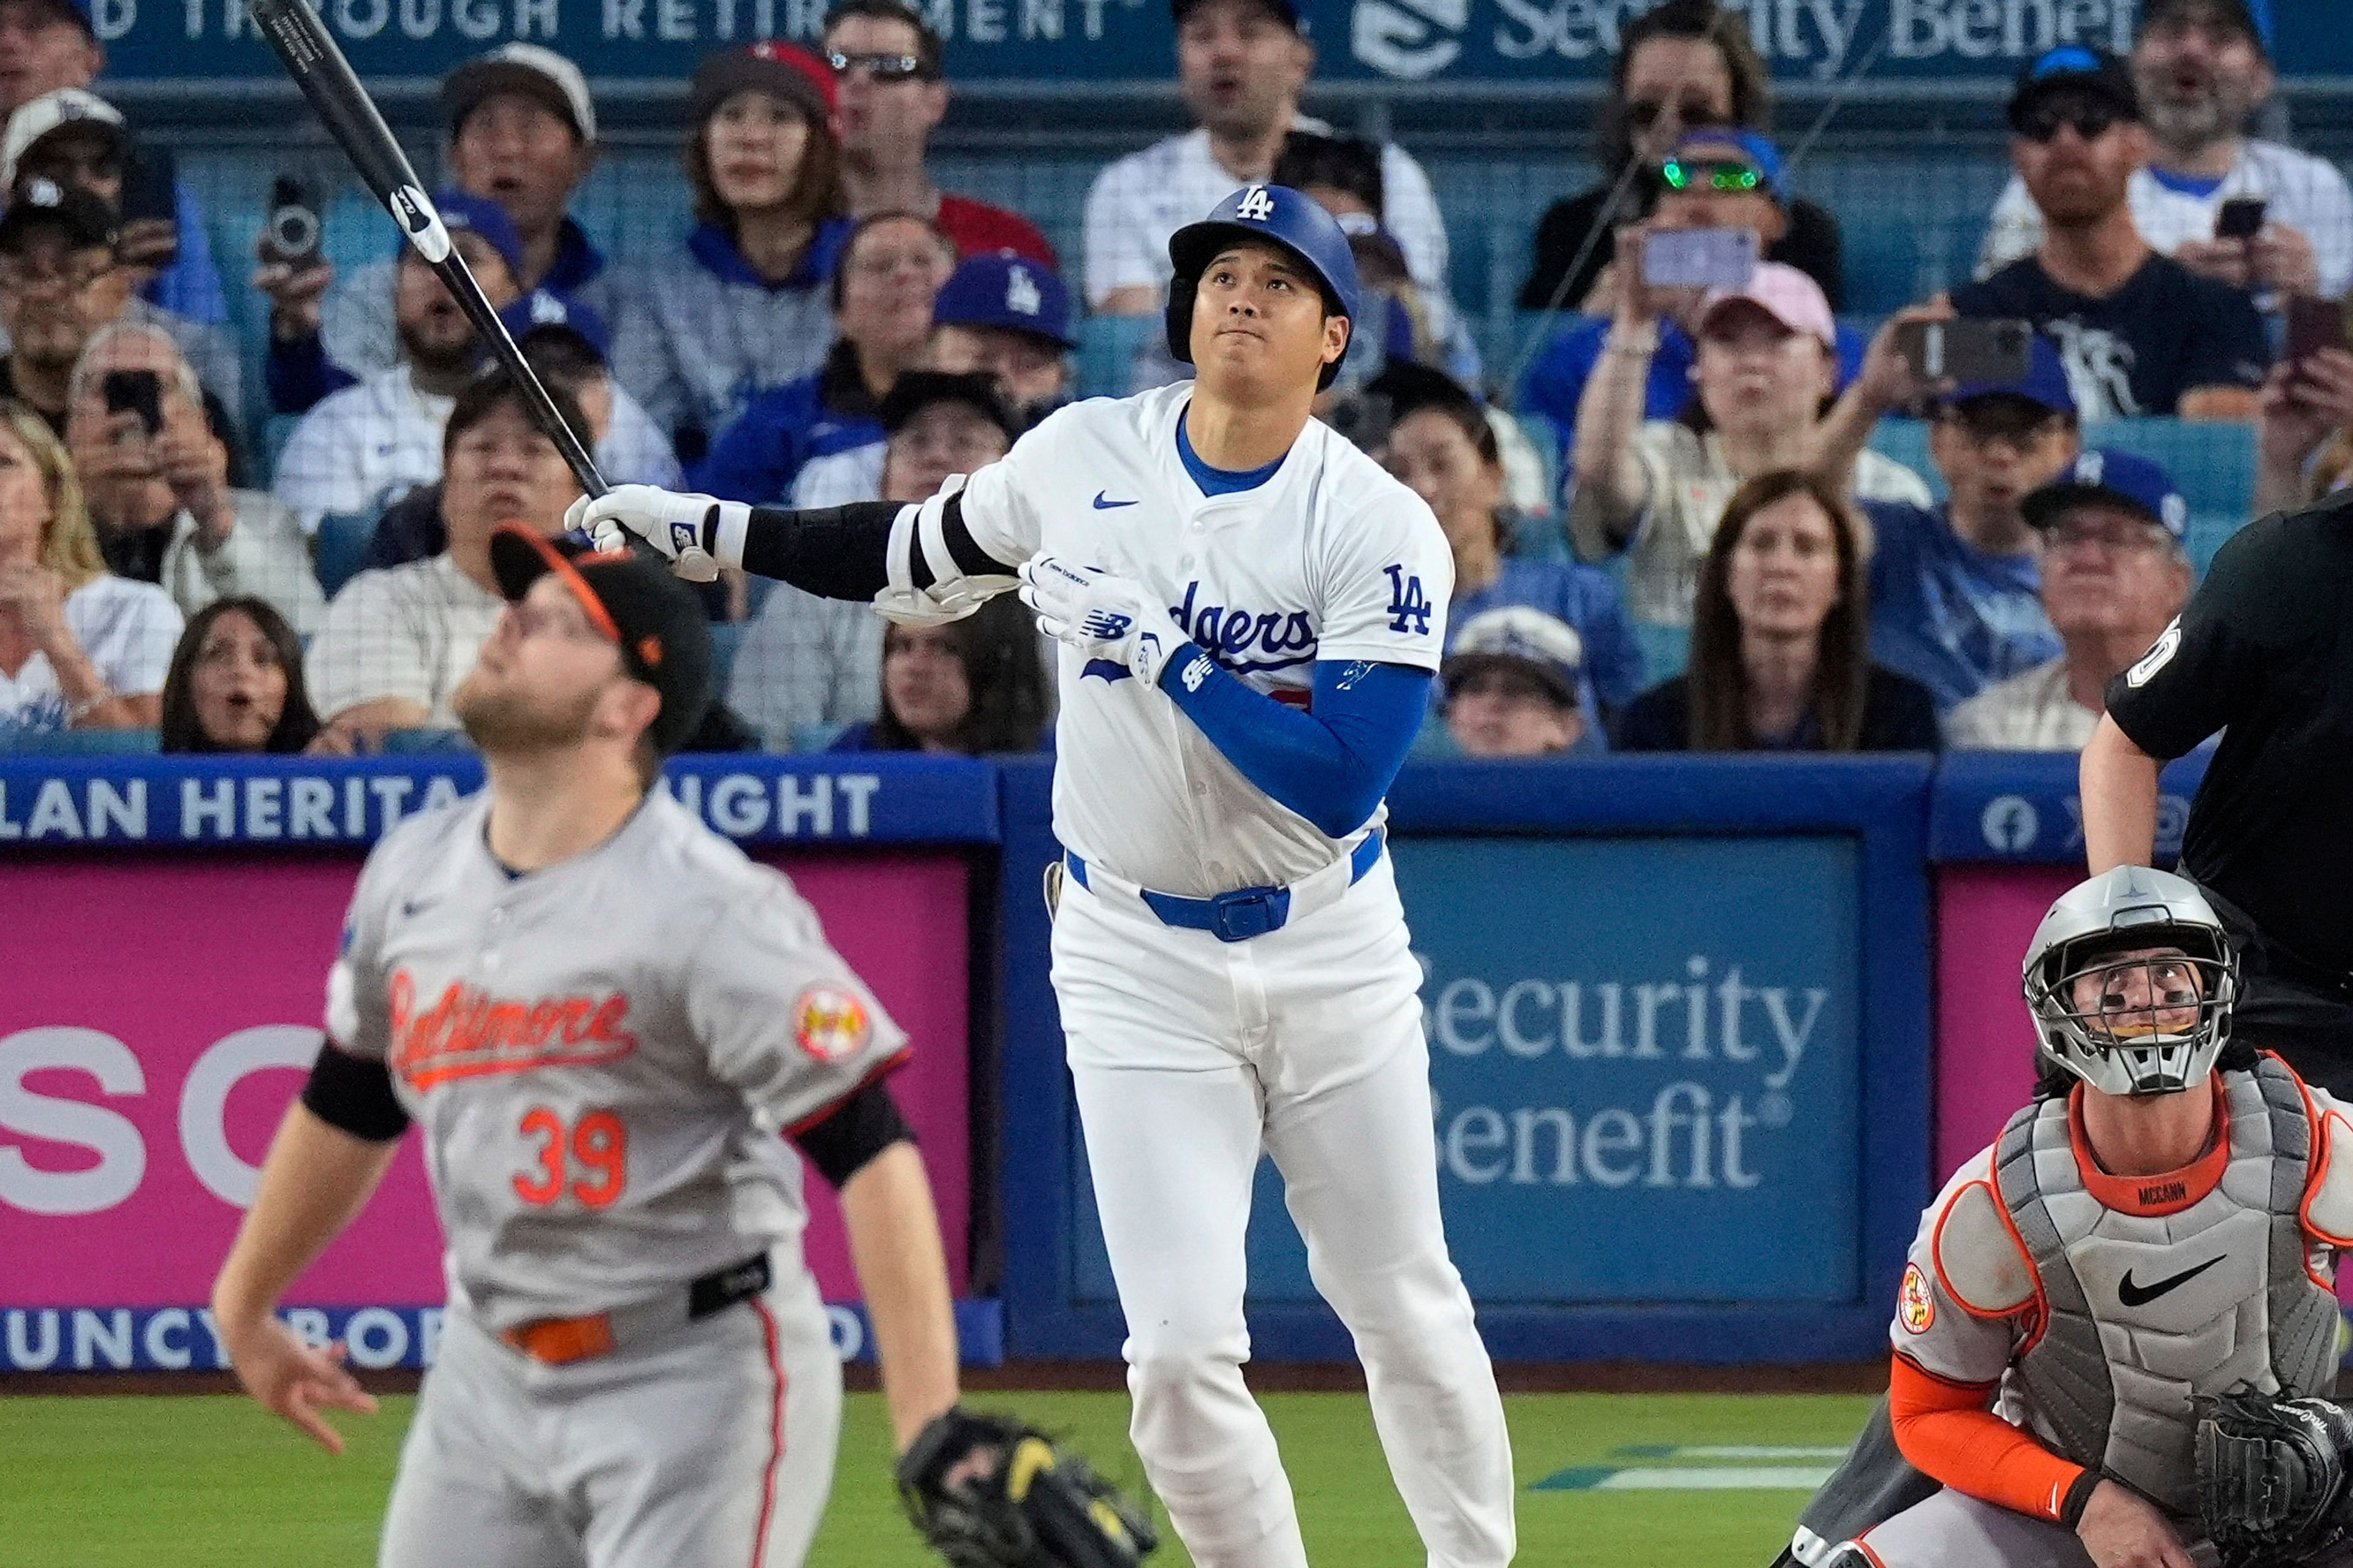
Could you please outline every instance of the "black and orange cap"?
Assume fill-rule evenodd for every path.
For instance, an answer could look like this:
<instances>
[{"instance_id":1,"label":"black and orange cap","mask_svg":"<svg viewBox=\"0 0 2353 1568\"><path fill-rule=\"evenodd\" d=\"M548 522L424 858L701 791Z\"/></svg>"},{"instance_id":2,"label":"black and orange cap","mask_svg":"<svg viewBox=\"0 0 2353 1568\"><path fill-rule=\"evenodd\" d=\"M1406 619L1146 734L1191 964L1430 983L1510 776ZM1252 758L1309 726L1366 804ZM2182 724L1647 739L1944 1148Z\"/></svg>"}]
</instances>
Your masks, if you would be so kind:
<instances>
[{"instance_id":1,"label":"black and orange cap","mask_svg":"<svg viewBox=\"0 0 2353 1568\"><path fill-rule=\"evenodd\" d=\"M491 542L491 565L502 595L511 603L519 602L543 575L556 573L579 604L592 626L617 645L628 673L660 694L661 707L647 734L662 755L672 753L697 730L714 698L715 656L702 606L691 590L659 564L624 552L591 552L565 539L551 540L520 524L508 523L496 530Z\"/></svg>"}]
</instances>

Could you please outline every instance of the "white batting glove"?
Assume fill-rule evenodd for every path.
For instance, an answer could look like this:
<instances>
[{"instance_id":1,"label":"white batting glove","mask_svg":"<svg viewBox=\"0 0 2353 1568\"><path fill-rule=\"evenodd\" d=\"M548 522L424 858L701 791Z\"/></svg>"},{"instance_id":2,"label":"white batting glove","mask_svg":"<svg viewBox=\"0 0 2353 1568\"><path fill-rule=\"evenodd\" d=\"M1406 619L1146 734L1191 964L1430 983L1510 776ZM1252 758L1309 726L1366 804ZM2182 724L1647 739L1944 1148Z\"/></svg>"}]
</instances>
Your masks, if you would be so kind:
<instances>
[{"instance_id":1,"label":"white batting glove","mask_svg":"<svg viewBox=\"0 0 2353 1568\"><path fill-rule=\"evenodd\" d=\"M1165 662L1188 638L1155 597L1133 580L1093 567L1073 566L1050 555L1039 555L1021 566L1019 597L1036 615L1039 631L1074 647L1092 659L1102 659L1124 667L1147 685L1155 685Z\"/></svg>"},{"instance_id":2,"label":"white batting glove","mask_svg":"<svg viewBox=\"0 0 2353 1568\"><path fill-rule=\"evenodd\" d=\"M676 575L690 582L712 582L722 565L739 567L750 508L740 502L723 501L709 495L670 491L654 486L633 484L616 487L599 498L582 497L572 502L565 514L566 528L588 534L599 551L619 551L639 541L668 561Z\"/></svg>"}]
</instances>

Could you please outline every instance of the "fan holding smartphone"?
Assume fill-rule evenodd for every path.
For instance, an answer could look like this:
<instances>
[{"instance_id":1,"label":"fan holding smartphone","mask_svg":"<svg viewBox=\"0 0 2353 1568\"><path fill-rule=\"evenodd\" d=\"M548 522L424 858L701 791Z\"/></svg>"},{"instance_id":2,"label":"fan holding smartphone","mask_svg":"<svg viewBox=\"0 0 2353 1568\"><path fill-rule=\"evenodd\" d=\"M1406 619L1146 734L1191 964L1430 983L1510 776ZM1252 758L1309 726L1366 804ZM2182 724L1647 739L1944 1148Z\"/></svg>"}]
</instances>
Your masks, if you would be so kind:
<instances>
[{"instance_id":1,"label":"fan holding smartphone","mask_svg":"<svg viewBox=\"0 0 2353 1568\"><path fill-rule=\"evenodd\" d=\"M2353 479L2353 317L2340 301L2296 298L2287 300L2285 351L2264 384L2258 425L2258 471L2254 509L2257 513L2304 506Z\"/></svg>"}]
</instances>

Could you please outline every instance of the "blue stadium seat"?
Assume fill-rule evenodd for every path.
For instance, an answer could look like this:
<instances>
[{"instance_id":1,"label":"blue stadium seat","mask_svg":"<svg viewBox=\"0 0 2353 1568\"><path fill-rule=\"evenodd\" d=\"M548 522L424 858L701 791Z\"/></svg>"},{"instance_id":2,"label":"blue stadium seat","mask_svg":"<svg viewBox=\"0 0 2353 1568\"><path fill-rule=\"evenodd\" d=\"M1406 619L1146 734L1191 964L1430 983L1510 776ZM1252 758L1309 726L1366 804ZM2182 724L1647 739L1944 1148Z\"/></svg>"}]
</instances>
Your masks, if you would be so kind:
<instances>
[{"instance_id":1,"label":"blue stadium seat","mask_svg":"<svg viewBox=\"0 0 2353 1568\"><path fill-rule=\"evenodd\" d=\"M1654 685L1683 673L1688 665L1690 635L1687 628L1657 626L1635 621L1634 629L1643 655L1645 673L1649 681Z\"/></svg>"},{"instance_id":2,"label":"blue stadium seat","mask_svg":"<svg viewBox=\"0 0 2353 1568\"><path fill-rule=\"evenodd\" d=\"M747 622L714 622L710 626L714 658L714 689L723 694L726 691L733 668L744 642Z\"/></svg>"},{"instance_id":3,"label":"blue stadium seat","mask_svg":"<svg viewBox=\"0 0 2353 1568\"><path fill-rule=\"evenodd\" d=\"M795 725L791 734L790 751L795 753L822 752L828 749L848 726L843 724L821 721Z\"/></svg>"},{"instance_id":4,"label":"blue stadium seat","mask_svg":"<svg viewBox=\"0 0 2353 1568\"><path fill-rule=\"evenodd\" d=\"M328 514L322 518L314 542L315 569L323 593L331 599L343 585L364 568L377 522L375 517L349 514Z\"/></svg>"},{"instance_id":5,"label":"blue stadium seat","mask_svg":"<svg viewBox=\"0 0 2353 1568\"><path fill-rule=\"evenodd\" d=\"M1143 347L1165 330L1161 316L1133 317L1094 315L1085 318L1079 325L1080 346L1075 355L1074 378L1079 397L1126 395L1133 384L1134 357Z\"/></svg>"},{"instance_id":6,"label":"blue stadium seat","mask_svg":"<svg viewBox=\"0 0 2353 1568\"><path fill-rule=\"evenodd\" d=\"M155 755L159 750L159 732L152 729L77 729L51 731L36 731L0 726L0 753L93 756Z\"/></svg>"},{"instance_id":7,"label":"blue stadium seat","mask_svg":"<svg viewBox=\"0 0 2353 1568\"><path fill-rule=\"evenodd\" d=\"M471 742L460 729L420 728L389 731L384 735L382 750L388 754L414 754L473 750Z\"/></svg>"}]
</instances>

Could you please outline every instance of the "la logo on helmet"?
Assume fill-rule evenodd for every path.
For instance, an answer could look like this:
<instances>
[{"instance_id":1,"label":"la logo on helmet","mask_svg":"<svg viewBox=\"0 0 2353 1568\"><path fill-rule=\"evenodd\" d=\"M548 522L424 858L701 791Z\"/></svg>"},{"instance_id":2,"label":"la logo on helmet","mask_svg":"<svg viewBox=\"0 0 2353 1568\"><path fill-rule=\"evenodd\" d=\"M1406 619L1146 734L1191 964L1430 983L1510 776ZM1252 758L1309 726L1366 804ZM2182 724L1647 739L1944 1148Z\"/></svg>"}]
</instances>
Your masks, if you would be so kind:
<instances>
[{"instance_id":1,"label":"la logo on helmet","mask_svg":"<svg viewBox=\"0 0 2353 1568\"><path fill-rule=\"evenodd\" d=\"M1270 193L1264 185L1258 185L1250 188L1244 195L1237 210L1237 216L1241 219L1262 222L1269 220L1273 215L1274 205Z\"/></svg>"}]
</instances>

